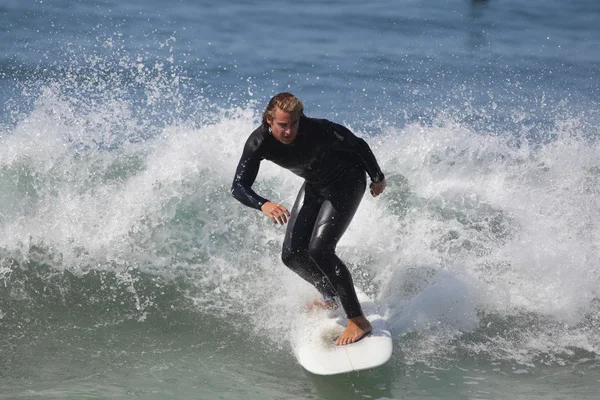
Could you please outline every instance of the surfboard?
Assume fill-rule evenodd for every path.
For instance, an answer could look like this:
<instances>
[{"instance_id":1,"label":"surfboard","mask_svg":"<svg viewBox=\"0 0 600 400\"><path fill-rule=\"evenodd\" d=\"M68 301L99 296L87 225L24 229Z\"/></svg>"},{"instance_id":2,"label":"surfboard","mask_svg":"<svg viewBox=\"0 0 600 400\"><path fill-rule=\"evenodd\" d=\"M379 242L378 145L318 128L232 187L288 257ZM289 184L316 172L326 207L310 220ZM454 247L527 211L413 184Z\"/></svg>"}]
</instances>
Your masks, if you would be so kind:
<instances>
[{"instance_id":1,"label":"surfboard","mask_svg":"<svg viewBox=\"0 0 600 400\"><path fill-rule=\"evenodd\" d=\"M358 297L365 315L372 325L372 332L357 342L341 346L336 346L335 341L347 326L347 320L342 308L333 311L321 310L306 311L299 320L298 332L294 348L295 355L300 365L311 373L319 375L333 375L374 368L383 365L390 359L392 352L392 338L387 322L379 313L376 304L362 292L357 290Z\"/></svg>"}]
</instances>

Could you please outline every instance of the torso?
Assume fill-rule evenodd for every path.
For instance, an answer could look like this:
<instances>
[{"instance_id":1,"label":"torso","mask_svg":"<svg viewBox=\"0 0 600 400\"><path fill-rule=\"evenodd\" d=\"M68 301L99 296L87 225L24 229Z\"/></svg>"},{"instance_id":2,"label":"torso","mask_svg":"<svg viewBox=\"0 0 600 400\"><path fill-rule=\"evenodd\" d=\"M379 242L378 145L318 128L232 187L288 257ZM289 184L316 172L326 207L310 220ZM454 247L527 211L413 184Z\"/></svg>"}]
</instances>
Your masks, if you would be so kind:
<instances>
[{"instance_id":1,"label":"torso","mask_svg":"<svg viewBox=\"0 0 600 400\"><path fill-rule=\"evenodd\" d=\"M351 154L336 151L332 149L338 140L330 126L328 121L303 117L299 129L299 133L295 141L291 144L287 145L280 142L271 135L267 129L261 126L251 136L256 136L257 144L257 152L261 158L269 160L303 178L309 183L318 184L328 184L349 169L353 169L358 165L357 161L352 159Z\"/></svg>"}]
</instances>

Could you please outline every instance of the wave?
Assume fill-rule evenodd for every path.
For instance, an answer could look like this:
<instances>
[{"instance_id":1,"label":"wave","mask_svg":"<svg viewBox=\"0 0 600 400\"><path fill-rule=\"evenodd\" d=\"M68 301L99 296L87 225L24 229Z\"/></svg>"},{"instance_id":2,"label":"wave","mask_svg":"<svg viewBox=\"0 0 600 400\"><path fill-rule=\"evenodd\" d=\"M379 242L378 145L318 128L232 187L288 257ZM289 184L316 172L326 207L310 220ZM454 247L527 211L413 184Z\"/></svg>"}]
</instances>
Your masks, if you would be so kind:
<instances>
[{"instance_id":1,"label":"wave","mask_svg":"<svg viewBox=\"0 0 600 400\"><path fill-rule=\"evenodd\" d=\"M3 287L0 315L3 324L58 321L65 316L89 316L89 324L158 320L183 310L231 322L236 330L247 330L280 343L279 337L289 334L291 316L315 293L282 265L279 256L283 231L254 211L237 204L229 195L229 186L245 139L258 123L261 109L253 102L230 107L200 99L195 111L186 117L191 101L173 87L173 76L156 71L140 75L135 92L129 83L119 90L100 90L121 81L105 80L87 71L83 76L38 83L27 108L17 109L13 122L3 128L0 142L0 277ZM352 270L357 285L379 301L394 331L405 362L432 362L467 355L525 363L562 362L575 354L599 353L598 316L599 205L600 152L597 132L585 114L560 113L542 125L547 135L530 135L531 129L515 132L513 124L482 124L482 119L470 120L472 108L459 112L444 108L425 121L415 121L399 127L372 120L351 128L368 139L388 177L389 188L381 199L366 198L337 250ZM264 162L255 189L266 197L291 206L301 181L290 173ZM176 110L165 117L171 103Z\"/></svg>"}]
</instances>

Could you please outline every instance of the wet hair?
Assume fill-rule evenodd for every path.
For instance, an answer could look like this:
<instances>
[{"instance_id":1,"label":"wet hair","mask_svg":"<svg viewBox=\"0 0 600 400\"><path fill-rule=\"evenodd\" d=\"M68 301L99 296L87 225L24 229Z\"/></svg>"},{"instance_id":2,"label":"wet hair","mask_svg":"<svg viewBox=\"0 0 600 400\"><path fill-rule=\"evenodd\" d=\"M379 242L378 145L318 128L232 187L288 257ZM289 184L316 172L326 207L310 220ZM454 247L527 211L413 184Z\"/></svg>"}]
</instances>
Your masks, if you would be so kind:
<instances>
[{"instance_id":1,"label":"wet hair","mask_svg":"<svg viewBox=\"0 0 600 400\"><path fill-rule=\"evenodd\" d=\"M266 128L268 125L267 118L273 119L275 116L276 108L286 112L300 112L300 116L305 116L303 112L304 108L303 102L291 93L287 92L282 92L272 97L267 106L263 114L262 123Z\"/></svg>"}]
</instances>

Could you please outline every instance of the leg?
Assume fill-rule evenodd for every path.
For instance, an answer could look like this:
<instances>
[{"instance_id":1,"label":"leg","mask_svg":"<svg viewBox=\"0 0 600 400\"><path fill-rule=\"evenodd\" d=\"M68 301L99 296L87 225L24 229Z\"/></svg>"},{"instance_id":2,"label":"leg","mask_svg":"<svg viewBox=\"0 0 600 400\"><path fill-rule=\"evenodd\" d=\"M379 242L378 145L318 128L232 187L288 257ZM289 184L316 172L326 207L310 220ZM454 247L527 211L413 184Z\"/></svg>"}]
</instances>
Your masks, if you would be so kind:
<instances>
[{"instance_id":1,"label":"leg","mask_svg":"<svg viewBox=\"0 0 600 400\"><path fill-rule=\"evenodd\" d=\"M322 191L325 199L316 218L309 245L309 253L311 258L328 278L340 299L348 318L354 318L362 315L362 311L355 292L351 275L348 269L341 259L336 255L335 251L337 244L349 225L362 199L366 185L365 172L358 171L353 173L348 173L346 179L340 179Z\"/></svg>"},{"instance_id":2,"label":"leg","mask_svg":"<svg viewBox=\"0 0 600 400\"><path fill-rule=\"evenodd\" d=\"M351 275L348 269L335 253L335 249L339 240L349 225L364 194L366 183L365 173L361 171L346 174L346 179L339 180L324 190L325 200L318 214L309 246L310 256L327 276L339 296L348 318L348 325L346 329L336 340L336 345L345 345L359 340L371 331L371 325L363 314L355 292Z\"/></svg>"},{"instance_id":3,"label":"leg","mask_svg":"<svg viewBox=\"0 0 600 400\"><path fill-rule=\"evenodd\" d=\"M305 183L300 190L292 210L283 244L282 259L285 265L315 287L323 296L325 300L333 300L336 294L328 279L309 256L309 242L315 222L321 206L319 199L310 186Z\"/></svg>"}]
</instances>

